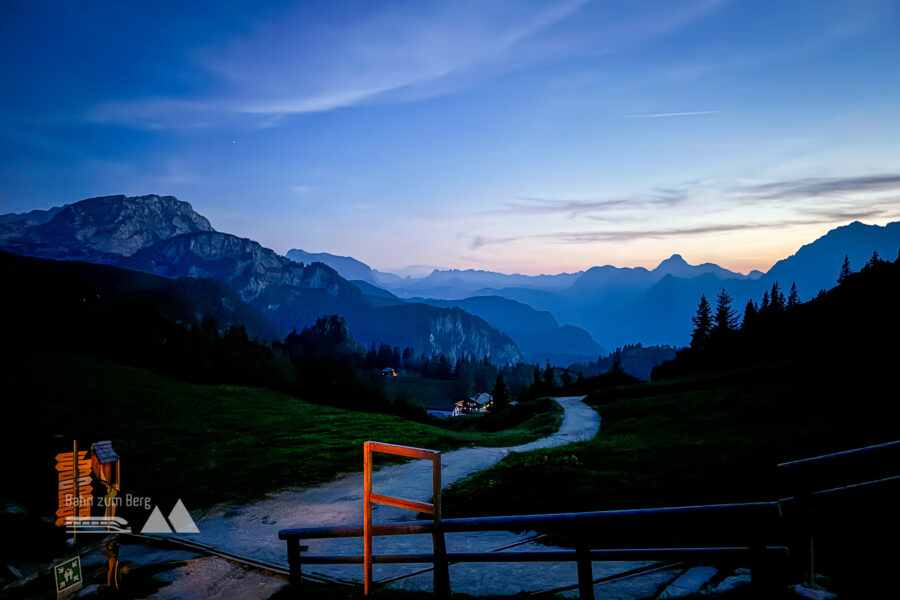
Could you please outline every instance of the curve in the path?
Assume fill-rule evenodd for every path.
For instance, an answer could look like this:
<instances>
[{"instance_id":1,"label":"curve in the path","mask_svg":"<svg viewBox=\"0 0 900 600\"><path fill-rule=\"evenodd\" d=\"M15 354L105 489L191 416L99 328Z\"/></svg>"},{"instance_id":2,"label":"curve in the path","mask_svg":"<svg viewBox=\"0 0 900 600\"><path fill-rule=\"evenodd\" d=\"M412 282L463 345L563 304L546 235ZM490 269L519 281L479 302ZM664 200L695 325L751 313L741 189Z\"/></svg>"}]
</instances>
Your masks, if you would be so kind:
<instances>
[{"instance_id":1,"label":"curve in the path","mask_svg":"<svg viewBox=\"0 0 900 600\"><path fill-rule=\"evenodd\" d=\"M350 525L362 523L362 473L353 473L314 487L278 492L259 502L238 507L218 507L198 521L199 535L193 537L198 541L262 561L286 564L286 547L276 536L281 528ZM554 399L564 408L563 422L557 432L547 437L522 445L504 448L475 447L456 450L442 454L442 480L445 487L471 474L494 465L511 452L524 452L593 439L600 427L600 416L583 402L583 397L562 397ZM514 590L551 588L560 582L571 582L575 566L565 564L543 565L538 576L534 564L508 564L516 573L490 565L457 565L450 568L454 591L473 593L501 593L512 585ZM431 496L431 464L427 461L412 461L376 470L373 479L373 490L380 494L428 502ZM481 532L448 535L447 544L450 552L488 550L522 541L530 535L505 532ZM376 540L376 553L418 553L431 551L430 536L394 536ZM361 540L355 539L309 540L309 552L316 554L361 554ZM413 512L377 505L373 516L376 523L398 522L417 518ZM360 580L363 570L357 565L336 565L309 568L335 577ZM416 571L418 567L410 565L376 565L376 580ZM431 575L421 575L396 582L397 588L430 589ZM552 576L549 571L556 571L560 576Z\"/></svg>"}]
</instances>

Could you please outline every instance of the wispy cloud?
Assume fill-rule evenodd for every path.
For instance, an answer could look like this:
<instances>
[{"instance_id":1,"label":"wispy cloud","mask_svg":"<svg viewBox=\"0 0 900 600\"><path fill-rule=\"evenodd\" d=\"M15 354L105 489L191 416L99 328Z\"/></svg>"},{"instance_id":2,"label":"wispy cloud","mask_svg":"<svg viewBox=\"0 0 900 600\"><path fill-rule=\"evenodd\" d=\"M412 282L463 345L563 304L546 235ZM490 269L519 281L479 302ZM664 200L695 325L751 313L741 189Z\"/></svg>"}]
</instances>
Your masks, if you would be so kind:
<instances>
[{"instance_id":1,"label":"wispy cloud","mask_svg":"<svg viewBox=\"0 0 900 600\"><path fill-rule=\"evenodd\" d=\"M518 60L515 51L523 41L575 13L587 0L562 0L551 4L479 5L477 12L453 3L416 11L398 11L379 5L349 23L342 15L312 15L306 3L290 7L277 19L259 25L251 34L222 48L197 52L198 64L219 83L220 91L203 97L154 98L104 103L90 111L89 117L96 121L121 122L147 127L198 127L210 120L250 116L261 126L278 126L280 118L289 115L324 112L377 100L406 101L451 92L483 71L490 73L515 67Z\"/></svg>"},{"instance_id":2,"label":"wispy cloud","mask_svg":"<svg viewBox=\"0 0 900 600\"><path fill-rule=\"evenodd\" d=\"M808 219L792 219L764 222L740 223L722 223L666 229L636 230L592 230L530 234L518 236L496 237L477 235L469 237L469 249L476 249L488 245L503 244L528 240L540 240L565 244L580 244L602 242L626 242L645 239L660 239L732 232L745 230L780 229L797 226L846 222L856 219L867 218L880 215L882 210L843 213L836 211Z\"/></svg>"},{"instance_id":3,"label":"wispy cloud","mask_svg":"<svg viewBox=\"0 0 900 600\"><path fill-rule=\"evenodd\" d=\"M649 113L631 114L624 117L627 119L657 119L664 118L683 117L707 115L719 114L721 110L701 110L699 111L671 112L663 113Z\"/></svg>"},{"instance_id":4,"label":"wispy cloud","mask_svg":"<svg viewBox=\"0 0 900 600\"><path fill-rule=\"evenodd\" d=\"M571 200L525 197L506 203L492 214L541 218L532 222L534 232L518 235L500 236L480 234L461 234L472 249L527 240L563 244L604 243L700 236L750 230L782 229L799 226L846 223L855 220L897 218L900 214L900 174L888 173L840 177L791 179L749 184L736 184L717 181L695 181L628 197ZM618 227L593 228L588 226L580 230L546 230L561 223L555 216L567 217L585 224L591 221L618 223ZM659 211L676 205L680 207L677 214L677 221L688 224L668 228L658 226L666 221ZM636 223L647 223L646 227L640 228Z\"/></svg>"},{"instance_id":5,"label":"wispy cloud","mask_svg":"<svg viewBox=\"0 0 900 600\"><path fill-rule=\"evenodd\" d=\"M638 208L650 205L661 206L673 206L685 201L687 197L683 191L675 189L659 188L646 194L619 198L575 199L561 199L521 196L510 202L505 203L503 207L489 212L495 214L513 214L521 216L563 214L572 217L613 210Z\"/></svg>"},{"instance_id":6,"label":"wispy cloud","mask_svg":"<svg viewBox=\"0 0 900 600\"><path fill-rule=\"evenodd\" d=\"M890 174L844 177L792 179L748 186L743 189L750 197L765 200L781 200L811 198L823 196L849 194L867 192L885 192L900 191L900 174Z\"/></svg>"}]
</instances>

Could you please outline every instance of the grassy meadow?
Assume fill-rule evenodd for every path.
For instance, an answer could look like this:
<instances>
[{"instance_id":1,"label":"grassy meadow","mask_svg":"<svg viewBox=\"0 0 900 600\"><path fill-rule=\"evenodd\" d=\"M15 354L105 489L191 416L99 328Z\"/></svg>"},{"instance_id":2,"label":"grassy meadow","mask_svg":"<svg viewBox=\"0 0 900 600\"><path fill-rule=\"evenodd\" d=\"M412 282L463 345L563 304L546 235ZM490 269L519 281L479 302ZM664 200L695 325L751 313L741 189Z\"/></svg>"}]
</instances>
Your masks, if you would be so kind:
<instances>
[{"instance_id":1,"label":"grassy meadow","mask_svg":"<svg viewBox=\"0 0 900 600\"><path fill-rule=\"evenodd\" d=\"M341 473L362 469L362 442L370 439L442 450L469 445L511 446L535 439L558 427L559 414L537 414L499 432L485 432L470 428L459 432L394 416L345 410L307 402L264 388L190 384L147 371L77 354L4 350L0 356L4 366L0 382L7 408L2 443L9 456L15 456L34 485L13 486L5 495L8 501L27 506L39 506L48 499L55 503L54 481L43 476L52 472L54 454L71 450L73 437L86 449L89 442L110 439L122 458L123 492L152 496L156 502L181 497L189 508L247 501L278 489L326 481Z\"/></svg>"},{"instance_id":2,"label":"grassy meadow","mask_svg":"<svg viewBox=\"0 0 900 600\"><path fill-rule=\"evenodd\" d=\"M595 392L587 400L602 416L601 430L593 441L506 457L501 463L453 486L445 493L444 509L453 516L542 513L778 499L775 471L777 463L900 438L900 404L884 392L889 372L878 361L858 362L847 356L763 366L631 385Z\"/></svg>"}]
</instances>

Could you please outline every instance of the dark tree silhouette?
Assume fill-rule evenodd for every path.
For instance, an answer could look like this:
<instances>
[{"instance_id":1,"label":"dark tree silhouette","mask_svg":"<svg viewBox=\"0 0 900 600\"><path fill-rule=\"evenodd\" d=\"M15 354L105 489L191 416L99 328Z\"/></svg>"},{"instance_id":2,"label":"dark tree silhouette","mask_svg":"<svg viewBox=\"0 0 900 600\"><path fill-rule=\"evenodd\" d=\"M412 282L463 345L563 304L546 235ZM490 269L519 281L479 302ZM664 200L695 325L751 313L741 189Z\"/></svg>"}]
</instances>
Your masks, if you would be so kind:
<instances>
[{"instance_id":1,"label":"dark tree silhouette","mask_svg":"<svg viewBox=\"0 0 900 600\"><path fill-rule=\"evenodd\" d=\"M622 353L620 348L617 348L614 354L613 363L611 370L612 373L617 374L622 374L625 372L622 363Z\"/></svg>"},{"instance_id":2,"label":"dark tree silhouette","mask_svg":"<svg viewBox=\"0 0 900 600\"><path fill-rule=\"evenodd\" d=\"M780 290L778 282L777 281L773 283L770 294L770 310L777 311L782 311L785 307L785 299L784 295Z\"/></svg>"},{"instance_id":3,"label":"dark tree silhouette","mask_svg":"<svg viewBox=\"0 0 900 600\"><path fill-rule=\"evenodd\" d=\"M769 308L770 304L770 300L768 290L766 290L763 294L759 308L759 313L767 312Z\"/></svg>"},{"instance_id":4,"label":"dark tree silhouette","mask_svg":"<svg viewBox=\"0 0 900 600\"><path fill-rule=\"evenodd\" d=\"M840 284L844 282L852 273L851 264L850 266L849 255L845 254L844 260L842 265L837 279L837 283Z\"/></svg>"},{"instance_id":5,"label":"dark tree silhouette","mask_svg":"<svg viewBox=\"0 0 900 600\"><path fill-rule=\"evenodd\" d=\"M692 322L694 326L691 337L691 348L700 349L705 347L709 339L710 334L712 330L712 317L710 305L704 294L702 295L696 313L692 318Z\"/></svg>"},{"instance_id":6,"label":"dark tree silhouette","mask_svg":"<svg viewBox=\"0 0 900 600\"><path fill-rule=\"evenodd\" d=\"M796 282L792 282L792 286L791 286L787 301L787 308L792 308L796 306L800 303L799 295L797 287Z\"/></svg>"},{"instance_id":7,"label":"dark tree silhouette","mask_svg":"<svg viewBox=\"0 0 900 600\"><path fill-rule=\"evenodd\" d=\"M713 332L717 335L724 335L737 328L737 317L735 312L732 307L733 299L723 287L721 291L716 298L716 309L714 317L714 325Z\"/></svg>"},{"instance_id":8,"label":"dark tree silhouette","mask_svg":"<svg viewBox=\"0 0 900 600\"><path fill-rule=\"evenodd\" d=\"M873 254L867 262L864 267L865 269L869 269L878 265L881 261L877 252L877 250L873 250Z\"/></svg>"},{"instance_id":9,"label":"dark tree silhouette","mask_svg":"<svg viewBox=\"0 0 900 600\"><path fill-rule=\"evenodd\" d=\"M502 373L498 373L492 393L492 401L491 412L498 412L508 407L510 400L510 395L504 379Z\"/></svg>"},{"instance_id":10,"label":"dark tree silhouette","mask_svg":"<svg viewBox=\"0 0 900 600\"><path fill-rule=\"evenodd\" d=\"M741 329L747 328L748 324L752 326L758 314L758 310L752 299L747 302L745 308L742 322Z\"/></svg>"},{"instance_id":11,"label":"dark tree silhouette","mask_svg":"<svg viewBox=\"0 0 900 600\"><path fill-rule=\"evenodd\" d=\"M544 384L548 392L552 390L555 386L555 377L553 369L550 363L547 361L543 376Z\"/></svg>"}]
</instances>

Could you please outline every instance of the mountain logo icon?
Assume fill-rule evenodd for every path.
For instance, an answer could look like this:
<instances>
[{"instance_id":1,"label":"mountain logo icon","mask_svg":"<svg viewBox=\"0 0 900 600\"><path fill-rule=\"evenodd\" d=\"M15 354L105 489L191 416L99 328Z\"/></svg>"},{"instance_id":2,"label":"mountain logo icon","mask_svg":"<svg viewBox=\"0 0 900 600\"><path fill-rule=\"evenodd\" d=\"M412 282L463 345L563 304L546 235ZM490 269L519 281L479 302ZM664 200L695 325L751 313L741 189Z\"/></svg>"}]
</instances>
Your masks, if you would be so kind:
<instances>
[{"instance_id":1,"label":"mountain logo icon","mask_svg":"<svg viewBox=\"0 0 900 600\"><path fill-rule=\"evenodd\" d=\"M150 516L144 526L141 530L141 534L167 534L171 533L194 534L199 533L199 529L191 517L184 504L179 498L174 507L168 516L168 522L162 514L158 506L154 506Z\"/></svg>"}]
</instances>

